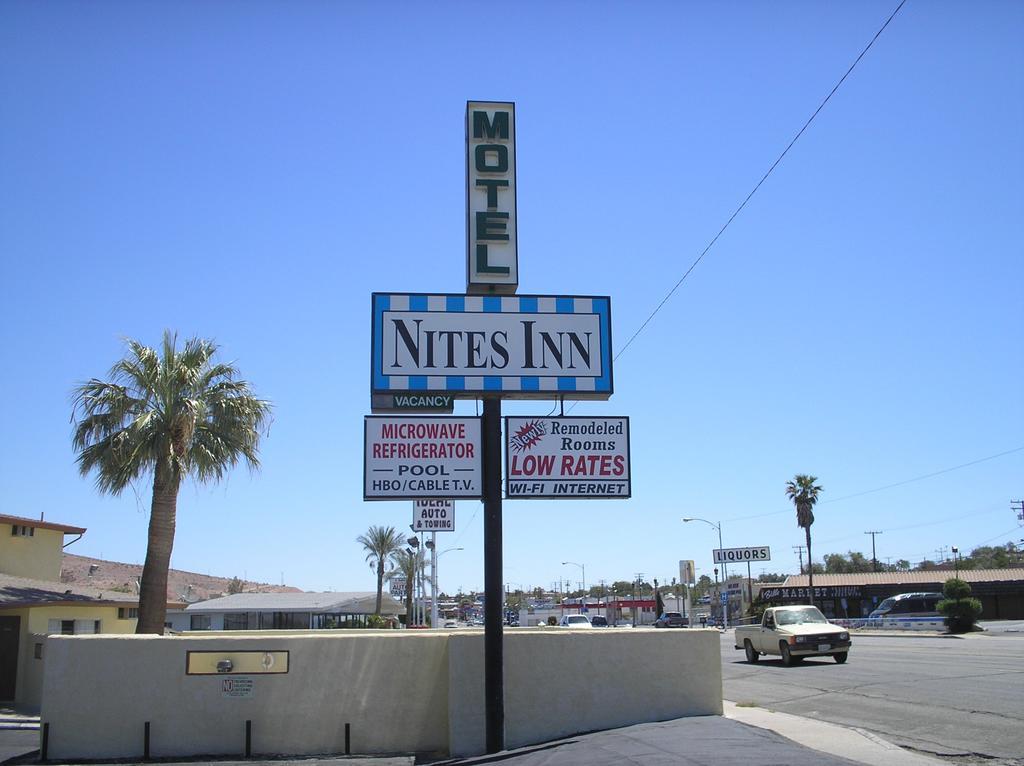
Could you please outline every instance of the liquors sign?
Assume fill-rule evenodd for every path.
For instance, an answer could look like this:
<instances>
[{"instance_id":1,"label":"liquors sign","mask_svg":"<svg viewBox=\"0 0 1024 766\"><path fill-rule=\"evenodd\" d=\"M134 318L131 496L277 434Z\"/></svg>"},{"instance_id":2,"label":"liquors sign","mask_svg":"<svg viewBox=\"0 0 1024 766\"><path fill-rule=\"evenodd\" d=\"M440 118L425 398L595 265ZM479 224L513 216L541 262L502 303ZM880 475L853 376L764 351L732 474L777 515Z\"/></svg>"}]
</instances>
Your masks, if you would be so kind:
<instances>
[{"instance_id":1,"label":"liquors sign","mask_svg":"<svg viewBox=\"0 0 1024 766\"><path fill-rule=\"evenodd\" d=\"M631 494L629 439L629 419L624 417L537 417L531 418L509 417L505 419L506 451L506 499L564 498L628 498Z\"/></svg>"},{"instance_id":2,"label":"liquors sign","mask_svg":"<svg viewBox=\"0 0 1024 766\"><path fill-rule=\"evenodd\" d=\"M434 499L438 497L457 498L478 498L482 497L481 422L478 417L406 417L366 416L364 422L364 500Z\"/></svg>"},{"instance_id":3,"label":"liquors sign","mask_svg":"<svg viewBox=\"0 0 1024 766\"><path fill-rule=\"evenodd\" d=\"M609 297L577 296L483 296L436 294L376 293L372 294L371 392L377 394L400 392L445 393L464 398L492 395L509 398L607 399L613 392L610 303Z\"/></svg>"},{"instance_id":4,"label":"liquors sign","mask_svg":"<svg viewBox=\"0 0 1024 766\"><path fill-rule=\"evenodd\" d=\"M494 102L468 102L466 114L467 177L467 292L514 294L518 285L515 129L514 103Z\"/></svg>"},{"instance_id":5,"label":"liquors sign","mask_svg":"<svg viewBox=\"0 0 1024 766\"><path fill-rule=\"evenodd\" d=\"M714 563L734 563L770 561L770 550L769 546L757 546L753 547L724 549L713 549Z\"/></svg>"}]
</instances>

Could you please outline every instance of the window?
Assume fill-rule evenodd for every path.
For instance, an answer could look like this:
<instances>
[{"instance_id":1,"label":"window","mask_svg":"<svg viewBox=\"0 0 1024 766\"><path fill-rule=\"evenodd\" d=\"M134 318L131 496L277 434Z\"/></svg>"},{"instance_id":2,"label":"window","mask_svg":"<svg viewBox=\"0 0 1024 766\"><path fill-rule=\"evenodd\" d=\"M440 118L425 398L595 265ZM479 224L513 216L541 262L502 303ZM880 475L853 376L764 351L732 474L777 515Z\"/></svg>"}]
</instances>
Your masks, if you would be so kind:
<instances>
[{"instance_id":1,"label":"window","mask_svg":"<svg viewBox=\"0 0 1024 766\"><path fill-rule=\"evenodd\" d=\"M12 525L12 536L30 537L34 536L34 527L22 525Z\"/></svg>"},{"instance_id":2,"label":"window","mask_svg":"<svg viewBox=\"0 0 1024 766\"><path fill-rule=\"evenodd\" d=\"M118 619L138 619L138 608L120 607L118 609Z\"/></svg>"},{"instance_id":3,"label":"window","mask_svg":"<svg viewBox=\"0 0 1024 766\"><path fill-rule=\"evenodd\" d=\"M224 630L248 630L248 613L229 613L224 615Z\"/></svg>"},{"instance_id":4,"label":"window","mask_svg":"<svg viewBox=\"0 0 1024 766\"><path fill-rule=\"evenodd\" d=\"M95 634L101 633L101 620L82 619L78 620L70 619L50 619L48 622L48 634L72 635Z\"/></svg>"},{"instance_id":5,"label":"window","mask_svg":"<svg viewBox=\"0 0 1024 766\"><path fill-rule=\"evenodd\" d=\"M310 612L273 612L271 613L260 613L259 620L261 629L308 629L310 626Z\"/></svg>"},{"instance_id":6,"label":"window","mask_svg":"<svg viewBox=\"0 0 1024 766\"><path fill-rule=\"evenodd\" d=\"M190 630L211 630L211 615L198 614L196 615L192 615L190 619Z\"/></svg>"}]
</instances>

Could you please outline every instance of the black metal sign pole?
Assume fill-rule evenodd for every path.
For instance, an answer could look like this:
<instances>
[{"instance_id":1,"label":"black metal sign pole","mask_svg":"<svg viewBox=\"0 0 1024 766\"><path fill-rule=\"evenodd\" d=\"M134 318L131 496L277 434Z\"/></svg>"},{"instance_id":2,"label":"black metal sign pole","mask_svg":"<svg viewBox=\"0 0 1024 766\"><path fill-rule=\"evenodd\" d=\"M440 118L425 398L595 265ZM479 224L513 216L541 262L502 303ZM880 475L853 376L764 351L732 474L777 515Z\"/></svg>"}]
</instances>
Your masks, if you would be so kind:
<instances>
[{"instance_id":1,"label":"black metal sign pole","mask_svg":"<svg viewBox=\"0 0 1024 766\"><path fill-rule=\"evenodd\" d=\"M501 444L501 399L488 397L483 404L482 432L483 452L484 531L485 647L485 687L486 753L496 753L504 749L503 619L504 602L502 547Z\"/></svg>"}]
</instances>

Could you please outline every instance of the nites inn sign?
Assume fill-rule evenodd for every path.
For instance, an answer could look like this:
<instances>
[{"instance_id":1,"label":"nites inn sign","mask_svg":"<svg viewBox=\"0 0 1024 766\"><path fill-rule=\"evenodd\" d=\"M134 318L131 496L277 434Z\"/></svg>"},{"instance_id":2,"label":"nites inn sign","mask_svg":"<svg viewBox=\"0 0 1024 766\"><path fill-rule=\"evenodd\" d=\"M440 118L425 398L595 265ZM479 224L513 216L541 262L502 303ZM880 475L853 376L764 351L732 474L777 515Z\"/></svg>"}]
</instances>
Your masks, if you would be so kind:
<instances>
[{"instance_id":1,"label":"nites inn sign","mask_svg":"<svg viewBox=\"0 0 1024 766\"><path fill-rule=\"evenodd\" d=\"M372 300L371 388L373 394L396 392L442 392L466 399L495 394L504 398L606 399L613 393L610 304L609 297L573 296L492 296L373 293Z\"/></svg>"}]
</instances>

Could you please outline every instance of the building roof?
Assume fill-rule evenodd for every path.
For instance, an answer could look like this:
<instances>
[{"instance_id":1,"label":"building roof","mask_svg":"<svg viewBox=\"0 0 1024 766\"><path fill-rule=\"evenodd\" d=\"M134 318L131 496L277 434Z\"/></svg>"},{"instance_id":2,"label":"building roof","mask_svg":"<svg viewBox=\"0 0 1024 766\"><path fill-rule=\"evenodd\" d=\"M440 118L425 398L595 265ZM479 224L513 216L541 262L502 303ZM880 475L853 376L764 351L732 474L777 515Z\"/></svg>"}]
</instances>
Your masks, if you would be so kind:
<instances>
[{"instance_id":1,"label":"building roof","mask_svg":"<svg viewBox=\"0 0 1024 766\"><path fill-rule=\"evenodd\" d=\"M88 604L117 604L138 605L138 595L112 591L103 591L91 587L74 584L31 579L0 573L0 608L25 607L45 605Z\"/></svg>"},{"instance_id":2,"label":"building roof","mask_svg":"<svg viewBox=\"0 0 1024 766\"><path fill-rule=\"evenodd\" d=\"M888 585L909 586L939 583L957 575L955 569L941 569L941 570L840 574L814 574L814 586ZM1024 567L1011 568L979 570L959 569L959 578L969 583L992 582L1024 582ZM786 578L783 587L806 587L808 583L808 575L795 575Z\"/></svg>"},{"instance_id":3,"label":"building roof","mask_svg":"<svg viewBox=\"0 0 1024 766\"><path fill-rule=\"evenodd\" d=\"M45 521L41 519L34 519L0 514L0 523L4 524L21 525L64 532L66 534L84 534L87 530L84 528L50 522Z\"/></svg>"},{"instance_id":4,"label":"building roof","mask_svg":"<svg viewBox=\"0 0 1024 766\"><path fill-rule=\"evenodd\" d=\"M354 613L373 612L375 607L376 591L364 592L345 592L259 593L240 593L191 604L184 610L190 613L215 613L265 611L334 613ZM405 608L385 594L382 600L382 613L393 614Z\"/></svg>"}]
</instances>

